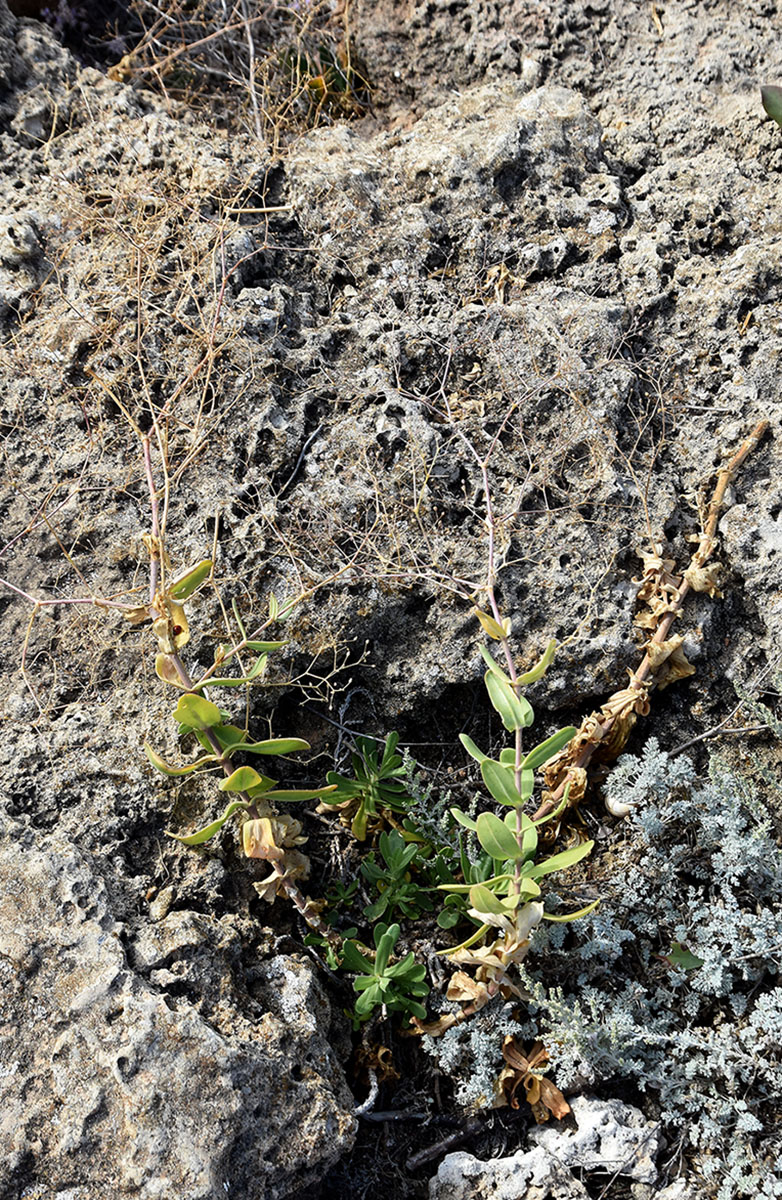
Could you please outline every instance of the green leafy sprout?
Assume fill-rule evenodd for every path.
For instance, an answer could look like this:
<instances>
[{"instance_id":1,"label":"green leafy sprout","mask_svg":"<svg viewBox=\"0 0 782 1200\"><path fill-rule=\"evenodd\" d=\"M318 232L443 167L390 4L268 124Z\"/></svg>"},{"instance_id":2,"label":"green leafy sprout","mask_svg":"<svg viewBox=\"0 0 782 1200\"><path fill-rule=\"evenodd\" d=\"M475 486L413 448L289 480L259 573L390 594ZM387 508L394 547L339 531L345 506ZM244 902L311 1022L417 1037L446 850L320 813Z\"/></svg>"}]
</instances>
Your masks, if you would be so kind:
<instances>
[{"instance_id":1,"label":"green leafy sprout","mask_svg":"<svg viewBox=\"0 0 782 1200\"><path fill-rule=\"evenodd\" d=\"M344 942L342 953L344 967L356 974L353 986L358 995L355 1005L355 1020L358 1025L367 1020L377 1008L381 1008L384 1016L387 1012L399 1012L422 1019L426 1017L426 1009L420 1001L430 991L425 979L425 966L416 963L412 951L396 962L390 961L400 934L400 925L377 923L373 932L375 951L374 959L363 953L353 940Z\"/></svg>"},{"instance_id":2,"label":"green leafy sprout","mask_svg":"<svg viewBox=\"0 0 782 1200\"><path fill-rule=\"evenodd\" d=\"M398 734L394 732L389 734L380 754L380 744L370 737L356 737L355 751L352 755L353 779L332 771L327 774L327 781L332 787L331 794L323 797L323 803L343 808L343 819L349 819L352 835L361 842L366 839L370 821L375 823L382 818L384 811L404 813L411 802L403 779L406 773L401 755L397 754Z\"/></svg>"},{"instance_id":3,"label":"green leafy sprout","mask_svg":"<svg viewBox=\"0 0 782 1200\"><path fill-rule=\"evenodd\" d=\"M364 908L364 914L371 922L397 910L410 919L417 919L424 912L431 912L434 906L425 889L412 878L410 869L415 860L420 857L418 844L407 842L402 834L396 830L379 834L379 849L384 865L378 864L375 852L370 852L361 864L361 873L367 881L374 885L379 895L377 900Z\"/></svg>"}]
</instances>

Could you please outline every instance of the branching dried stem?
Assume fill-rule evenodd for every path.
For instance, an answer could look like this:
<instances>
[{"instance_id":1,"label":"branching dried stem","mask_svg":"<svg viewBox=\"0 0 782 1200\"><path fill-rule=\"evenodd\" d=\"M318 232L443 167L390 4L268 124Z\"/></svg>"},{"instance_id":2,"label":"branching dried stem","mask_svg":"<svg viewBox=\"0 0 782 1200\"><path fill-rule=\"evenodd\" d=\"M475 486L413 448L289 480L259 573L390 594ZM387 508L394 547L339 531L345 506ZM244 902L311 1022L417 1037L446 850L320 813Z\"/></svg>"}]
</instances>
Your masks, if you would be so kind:
<instances>
[{"instance_id":1,"label":"branching dried stem","mask_svg":"<svg viewBox=\"0 0 782 1200\"><path fill-rule=\"evenodd\" d=\"M756 448L770 427L768 421L762 419L720 473L706 513L698 547L686 571L678 580L670 575L670 563L656 552L649 556L657 599L662 601L653 614L655 629L639 667L631 674L628 686L614 694L599 711L587 717L569 746L544 771L550 788L534 817L538 819L554 811L560 804L568 787L573 801L583 796L586 783L586 768L597 753L610 761L621 752L638 717L649 712L648 695L655 688L673 681L665 665L678 656L676 678L693 672L680 653L681 639L669 639L670 631L690 590L717 593L715 578L718 564L708 564L715 547L717 527L726 492L746 459Z\"/></svg>"},{"instance_id":2,"label":"branching dried stem","mask_svg":"<svg viewBox=\"0 0 782 1200\"><path fill-rule=\"evenodd\" d=\"M162 10L150 0L132 0L131 9L142 31L136 45L108 72L113 79L157 85L166 97L183 96L191 107L219 109L220 121L243 125L248 108L253 135L269 142L274 149L295 134L319 122L324 112L335 111L346 117L367 108L370 87L358 67L350 45L349 3L336 6L324 0L301 5L265 4L260 12L252 13L245 0L232 0L231 4L200 0L185 4L176 0Z\"/></svg>"}]
</instances>

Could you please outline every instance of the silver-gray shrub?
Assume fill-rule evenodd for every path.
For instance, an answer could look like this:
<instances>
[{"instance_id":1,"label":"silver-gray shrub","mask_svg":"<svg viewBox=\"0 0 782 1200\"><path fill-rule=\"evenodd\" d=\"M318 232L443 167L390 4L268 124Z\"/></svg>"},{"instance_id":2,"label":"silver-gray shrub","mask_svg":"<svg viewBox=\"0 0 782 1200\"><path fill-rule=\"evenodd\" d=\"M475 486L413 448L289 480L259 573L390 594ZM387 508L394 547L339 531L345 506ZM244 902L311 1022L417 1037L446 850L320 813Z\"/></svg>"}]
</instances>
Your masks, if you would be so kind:
<instances>
[{"instance_id":1,"label":"silver-gray shrub","mask_svg":"<svg viewBox=\"0 0 782 1200\"><path fill-rule=\"evenodd\" d=\"M782 1180L775 1168L782 1152L782 992L779 975L782 958L782 860L763 806L751 783L714 756L708 774L700 779L687 759L668 757L652 739L639 759L625 755L615 767L607 785L611 798L634 806L599 910L577 925L541 928L524 975L542 1033L556 1063L557 1083L593 1086L621 1079L647 1094L667 1128L670 1142L682 1144L718 1199L782 1196ZM665 960L677 942L703 962L698 968L682 969ZM554 986L557 973L568 985Z\"/></svg>"}]
</instances>

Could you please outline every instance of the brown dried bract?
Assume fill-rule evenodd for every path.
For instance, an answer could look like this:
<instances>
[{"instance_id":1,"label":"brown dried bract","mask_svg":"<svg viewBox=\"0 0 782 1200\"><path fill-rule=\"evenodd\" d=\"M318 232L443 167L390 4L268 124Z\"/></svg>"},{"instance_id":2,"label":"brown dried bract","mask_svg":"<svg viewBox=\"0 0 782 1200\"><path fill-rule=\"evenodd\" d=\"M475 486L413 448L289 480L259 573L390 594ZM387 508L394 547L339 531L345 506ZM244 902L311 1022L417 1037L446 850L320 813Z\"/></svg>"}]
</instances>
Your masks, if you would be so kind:
<instances>
[{"instance_id":1,"label":"brown dried bract","mask_svg":"<svg viewBox=\"0 0 782 1200\"><path fill-rule=\"evenodd\" d=\"M499 1078L497 1086L497 1096L494 1107L509 1105L516 1110L520 1107L519 1092L523 1088L523 1097L530 1106L537 1123L543 1123L553 1116L559 1120L572 1111L562 1092L542 1073L549 1060L549 1054L541 1042L535 1042L527 1055L512 1036L508 1035L504 1040L502 1052L506 1065Z\"/></svg>"}]
</instances>

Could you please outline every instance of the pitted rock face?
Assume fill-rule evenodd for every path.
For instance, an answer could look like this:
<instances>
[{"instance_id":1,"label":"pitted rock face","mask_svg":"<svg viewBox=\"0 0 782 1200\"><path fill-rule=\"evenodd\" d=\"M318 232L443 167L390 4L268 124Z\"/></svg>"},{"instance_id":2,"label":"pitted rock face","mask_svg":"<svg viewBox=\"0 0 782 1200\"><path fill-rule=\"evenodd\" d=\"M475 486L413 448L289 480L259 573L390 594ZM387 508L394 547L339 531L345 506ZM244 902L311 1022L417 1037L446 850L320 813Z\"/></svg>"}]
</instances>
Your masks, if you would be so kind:
<instances>
[{"instance_id":1,"label":"pitted rock face","mask_svg":"<svg viewBox=\"0 0 782 1200\"><path fill-rule=\"evenodd\" d=\"M782 629L778 568L782 483L778 469L782 132L761 113L756 83L780 77L778 25L766 0L652 7L633 0L441 0L415 5L359 0L349 6L356 44L376 90L364 120L322 127L296 140L282 157L251 134L197 118L182 99L194 78L163 72L164 96L80 66L41 22L13 18L0 0L0 359L3 369L3 577L34 598L144 597L150 505L137 431L165 410L169 547L176 572L216 551L221 597L206 589L192 601L190 664L211 665L233 598L244 616L266 614L269 594L308 597L286 624L277 674L250 694L253 723L291 712L317 750L333 765L332 702L350 726L459 754L457 735L475 723L498 740L483 694L472 604L487 579L486 509L478 462L488 454L497 525L498 588L521 666L531 664L551 637L561 645L550 673L530 690L542 737L605 701L640 659L633 613L640 549L662 538L683 569L715 469L763 416L773 432L737 479L721 529L725 601L692 596L680 626L696 676L667 690L646 725L668 749L701 734L735 708L731 677L745 683L777 655ZM79 1188L78 1200L103 1200L121 1187L197 1200L241 1188L249 1200L312 1188L353 1142L352 1102L328 1032L330 1005L307 962L274 939L291 922L259 902L229 840L193 855L164 836L217 816L213 780L161 784L142 753L145 739L171 760L181 751L145 632L90 604L38 609L5 590L0 608L5 732L0 745L8 833L0 845L4 1020L16 1034L4 1042L2 1189ZM311 669L307 707L287 684Z\"/></svg>"},{"instance_id":2,"label":"pitted rock face","mask_svg":"<svg viewBox=\"0 0 782 1200\"><path fill-rule=\"evenodd\" d=\"M351 1144L355 1127L350 1093L326 1036L329 1007L309 964L280 955L258 965L251 1000L243 991L240 932L214 919L180 911L148 926L126 954L127 931L114 918L103 884L74 846L56 837L37 839L13 822L0 845L0 942L2 1024L10 1034L3 1041L0 1091L5 1152L0 1170L0 1185L6 1195L35 1182L44 1168L51 1192L79 1182L84 1197L131 1192L152 1200L174 1195L206 1200L239 1188L246 1197L281 1197L324 1172Z\"/></svg>"}]
</instances>

